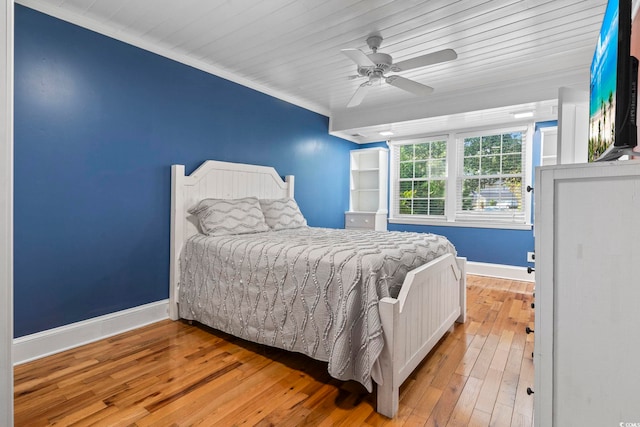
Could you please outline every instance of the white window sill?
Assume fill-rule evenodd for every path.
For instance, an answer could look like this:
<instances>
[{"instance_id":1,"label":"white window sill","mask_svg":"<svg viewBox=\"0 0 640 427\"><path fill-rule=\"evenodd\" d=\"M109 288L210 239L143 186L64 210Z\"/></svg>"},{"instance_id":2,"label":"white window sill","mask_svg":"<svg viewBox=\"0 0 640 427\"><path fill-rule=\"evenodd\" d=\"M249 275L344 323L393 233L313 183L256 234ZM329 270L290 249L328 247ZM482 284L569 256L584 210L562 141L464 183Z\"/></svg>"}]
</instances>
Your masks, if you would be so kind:
<instances>
[{"instance_id":1,"label":"white window sill","mask_svg":"<svg viewBox=\"0 0 640 427\"><path fill-rule=\"evenodd\" d=\"M532 230L532 224L511 223L494 221L478 221L468 220L448 221L444 219L440 220L436 219L418 218L389 218L388 222L392 224L419 225L454 227L481 228L501 229L520 230Z\"/></svg>"}]
</instances>

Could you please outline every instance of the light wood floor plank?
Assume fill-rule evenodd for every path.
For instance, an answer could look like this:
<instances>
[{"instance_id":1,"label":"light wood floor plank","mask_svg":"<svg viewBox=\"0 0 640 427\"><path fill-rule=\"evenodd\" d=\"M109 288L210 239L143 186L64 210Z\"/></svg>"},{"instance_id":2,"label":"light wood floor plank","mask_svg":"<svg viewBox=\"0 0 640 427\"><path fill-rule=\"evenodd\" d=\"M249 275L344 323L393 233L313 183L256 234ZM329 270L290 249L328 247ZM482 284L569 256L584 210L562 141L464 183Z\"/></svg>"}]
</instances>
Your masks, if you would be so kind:
<instances>
[{"instance_id":1,"label":"light wood floor plank","mask_svg":"<svg viewBox=\"0 0 640 427\"><path fill-rule=\"evenodd\" d=\"M474 410L475 404L481 389L482 384L482 380L470 376L467 380L463 390L453 410L452 416L450 418L447 427L466 427L468 424Z\"/></svg>"},{"instance_id":2,"label":"light wood floor plank","mask_svg":"<svg viewBox=\"0 0 640 427\"><path fill-rule=\"evenodd\" d=\"M483 411L477 408L475 408L470 419L468 427L489 427L491 420L491 414ZM533 426L532 422L528 427Z\"/></svg>"},{"instance_id":3,"label":"light wood floor plank","mask_svg":"<svg viewBox=\"0 0 640 427\"><path fill-rule=\"evenodd\" d=\"M445 426L451 417L455 406L463 390L468 377L464 377L456 374L453 374L449 383L443 392L441 397L434 408L425 426L436 427Z\"/></svg>"},{"instance_id":4,"label":"light wood floor plank","mask_svg":"<svg viewBox=\"0 0 640 427\"><path fill-rule=\"evenodd\" d=\"M399 427L424 426L506 426L531 427L533 423L533 397L526 394L526 388L533 385L533 334L525 334L525 326L534 327L531 307L533 284L478 276L468 276L468 322L453 327L401 387L399 413L391 420L375 412L375 393L368 393L360 384L332 379L326 371L326 364L300 355L247 342L209 328L184 322L164 321L72 350L18 366L14 370L15 425L19 427L58 426L220 426L235 425L278 426L344 426Z\"/></svg>"}]
</instances>

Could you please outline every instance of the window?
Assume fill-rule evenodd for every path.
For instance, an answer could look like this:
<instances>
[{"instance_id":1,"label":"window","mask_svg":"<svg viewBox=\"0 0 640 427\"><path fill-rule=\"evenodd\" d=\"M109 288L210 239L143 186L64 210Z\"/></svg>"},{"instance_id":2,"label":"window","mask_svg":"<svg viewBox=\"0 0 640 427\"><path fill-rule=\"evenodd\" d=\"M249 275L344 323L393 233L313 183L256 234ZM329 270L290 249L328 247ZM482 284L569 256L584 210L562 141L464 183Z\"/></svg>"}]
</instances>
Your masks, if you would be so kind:
<instances>
[{"instance_id":1,"label":"window","mask_svg":"<svg viewBox=\"0 0 640 427\"><path fill-rule=\"evenodd\" d=\"M398 151L399 159L399 177L398 210L400 214L415 215L427 215L444 216L445 212L446 166L446 156L447 140L434 140L400 145Z\"/></svg>"},{"instance_id":2,"label":"window","mask_svg":"<svg viewBox=\"0 0 640 427\"><path fill-rule=\"evenodd\" d=\"M496 131L478 134L459 135L457 139L457 144L459 151L459 163L457 185L458 194L456 214L456 218L483 219L492 219L513 222L524 222L524 204L525 196L523 192L525 151L523 149L525 142L526 130Z\"/></svg>"},{"instance_id":3,"label":"window","mask_svg":"<svg viewBox=\"0 0 640 427\"><path fill-rule=\"evenodd\" d=\"M507 224L512 226L525 225L529 216L529 201L525 189L529 179L527 166L530 162L527 140L530 134L527 127L454 133L444 136L401 141L390 141L391 153L391 204L390 221L400 223L459 223L463 225L475 225L471 222L479 222L481 226Z\"/></svg>"}]
</instances>

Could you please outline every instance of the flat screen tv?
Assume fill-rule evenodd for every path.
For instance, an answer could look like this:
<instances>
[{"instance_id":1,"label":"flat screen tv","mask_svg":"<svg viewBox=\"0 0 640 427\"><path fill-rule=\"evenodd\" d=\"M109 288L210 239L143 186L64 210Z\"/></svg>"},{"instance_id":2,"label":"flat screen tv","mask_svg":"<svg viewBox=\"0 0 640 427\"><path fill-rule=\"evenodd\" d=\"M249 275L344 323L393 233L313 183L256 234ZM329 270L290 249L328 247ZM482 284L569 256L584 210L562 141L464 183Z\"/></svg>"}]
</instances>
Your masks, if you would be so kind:
<instances>
[{"instance_id":1,"label":"flat screen tv","mask_svg":"<svg viewBox=\"0 0 640 427\"><path fill-rule=\"evenodd\" d=\"M633 149L637 144L636 111L638 71L638 60L630 54L632 0L609 0L607 6L591 66L590 103L589 111L590 119L588 160L593 161L615 160L624 155L634 155Z\"/></svg>"}]
</instances>

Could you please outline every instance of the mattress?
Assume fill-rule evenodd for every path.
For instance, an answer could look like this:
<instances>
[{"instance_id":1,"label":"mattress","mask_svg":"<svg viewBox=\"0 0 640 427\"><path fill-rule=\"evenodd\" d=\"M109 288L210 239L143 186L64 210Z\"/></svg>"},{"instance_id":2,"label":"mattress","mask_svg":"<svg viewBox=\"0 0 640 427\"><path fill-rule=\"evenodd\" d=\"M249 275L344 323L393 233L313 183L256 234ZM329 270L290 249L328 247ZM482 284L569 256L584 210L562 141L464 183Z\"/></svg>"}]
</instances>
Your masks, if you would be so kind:
<instances>
[{"instance_id":1,"label":"mattress","mask_svg":"<svg viewBox=\"0 0 640 427\"><path fill-rule=\"evenodd\" d=\"M372 391L372 370L383 347L382 329L377 303L382 297L397 296L407 272L446 253L456 254L453 245L444 237L427 233L384 232L303 227L294 229L227 236L209 236L197 234L187 240L181 254L181 278L179 292L179 313L181 318L195 321L247 340L305 354L315 359L328 362L329 375L341 380L356 380Z\"/></svg>"}]
</instances>

